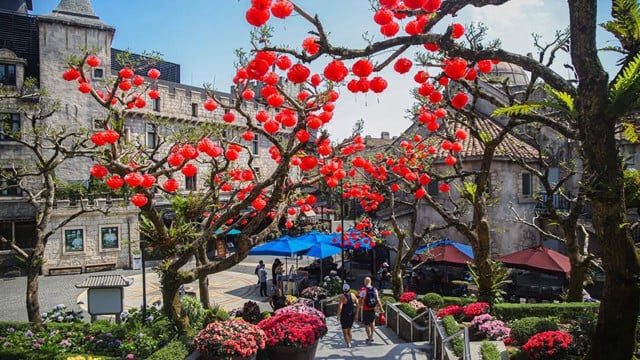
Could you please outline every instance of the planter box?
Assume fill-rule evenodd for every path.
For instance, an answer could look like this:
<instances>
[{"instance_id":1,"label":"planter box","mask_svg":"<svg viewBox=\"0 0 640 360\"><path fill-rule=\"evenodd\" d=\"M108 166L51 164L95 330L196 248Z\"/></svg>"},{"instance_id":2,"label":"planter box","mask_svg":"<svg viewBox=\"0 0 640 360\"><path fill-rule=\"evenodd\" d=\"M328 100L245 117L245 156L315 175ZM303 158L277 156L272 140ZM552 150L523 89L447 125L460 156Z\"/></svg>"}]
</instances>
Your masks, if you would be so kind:
<instances>
[{"instance_id":1,"label":"planter box","mask_svg":"<svg viewBox=\"0 0 640 360\"><path fill-rule=\"evenodd\" d=\"M402 339L409 342L413 342L428 341L428 327L419 325L411 322L410 318L406 314L402 313L400 309L390 306L388 306L386 311L387 323L387 327L391 328Z\"/></svg>"}]
</instances>

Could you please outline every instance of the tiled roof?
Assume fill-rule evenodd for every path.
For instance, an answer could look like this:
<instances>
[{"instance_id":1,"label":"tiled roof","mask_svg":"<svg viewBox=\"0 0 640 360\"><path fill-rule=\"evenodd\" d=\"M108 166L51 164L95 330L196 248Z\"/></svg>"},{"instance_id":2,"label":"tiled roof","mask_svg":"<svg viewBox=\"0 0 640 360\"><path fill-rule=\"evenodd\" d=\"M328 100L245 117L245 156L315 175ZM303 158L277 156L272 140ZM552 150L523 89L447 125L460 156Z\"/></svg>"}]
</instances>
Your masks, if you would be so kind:
<instances>
[{"instance_id":1,"label":"tiled roof","mask_svg":"<svg viewBox=\"0 0 640 360\"><path fill-rule=\"evenodd\" d=\"M536 148L512 134L507 134L497 148L495 153L494 160L508 160L512 157L527 160L536 160L538 152ZM427 144L435 145L438 150L435 156L439 159L449 155L449 151L445 151L439 146L442 140L441 138L435 136L420 123L415 123L405 131L395 143L397 145L403 140L411 139L414 134L418 134L425 138ZM485 147L481 141L469 135L466 140L462 141L463 148L459 155L462 159L482 158ZM475 118L473 124L475 129L490 138L495 138L501 130L501 126L490 119L482 118ZM459 129L463 129L470 134L469 127L453 121L447 122L449 134L454 134ZM437 133L442 133L445 129L441 127Z\"/></svg>"},{"instance_id":2,"label":"tiled roof","mask_svg":"<svg viewBox=\"0 0 640 360\"><path fill-rule=\"evenodd\" d=\"M75 285L78 288L104 288L125 287L131 285L132 281L127 280L121 275L100 275L96 276L91 276L86 279L82 282Z\"/></svg>"}]
</instances>

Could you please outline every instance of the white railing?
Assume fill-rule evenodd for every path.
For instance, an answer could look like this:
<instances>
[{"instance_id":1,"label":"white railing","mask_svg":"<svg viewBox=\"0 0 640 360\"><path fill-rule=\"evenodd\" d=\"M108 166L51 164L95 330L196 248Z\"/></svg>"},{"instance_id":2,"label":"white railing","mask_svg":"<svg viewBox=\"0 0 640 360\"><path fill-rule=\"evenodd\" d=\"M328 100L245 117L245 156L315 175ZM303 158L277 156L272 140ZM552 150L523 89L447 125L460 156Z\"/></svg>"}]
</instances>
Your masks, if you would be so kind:
<instances>
[{"instance_id":1,"label":"white railing","mask_svg":"<svg viewBox=\"0 0 640 360\"><path fill-rule=\"evenodd\" d=\"M437 360L453 360L448 355L453 352L447 350L447 344L456 337L462 335L463 339L463 351L462 360L471 360L468 328L464 327L459 331L451 335L447 335L445 330L441 323L437 318L435 312L431 309L421 313L412 319L407 315L395 304L386 303L387 323L387 327L391 327L399 336L400 332L400 322L401 318L410 323L410 341L414 342L414 329L424 327L416 323L417 319L427 316L427 339L432 345L433 352L432 359ZM396 313L395 324L392 324L389 320L389 312L390 310Z\"/></svg>"}]
</instances>

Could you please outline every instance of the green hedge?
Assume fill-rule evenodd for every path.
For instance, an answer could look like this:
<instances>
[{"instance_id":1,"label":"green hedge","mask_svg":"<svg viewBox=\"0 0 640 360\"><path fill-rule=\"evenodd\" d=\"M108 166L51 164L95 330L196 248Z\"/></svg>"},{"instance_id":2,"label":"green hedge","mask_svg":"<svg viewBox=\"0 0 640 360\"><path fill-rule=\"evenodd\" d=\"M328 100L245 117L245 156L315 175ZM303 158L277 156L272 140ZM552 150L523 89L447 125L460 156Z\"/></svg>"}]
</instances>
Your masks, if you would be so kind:
<instances>
[{"instance_id":1,"label":"green hedge","mask_svg":"<svg viewBox=\"0 0 640 360\"><path fill-rule=\"evenodd\" d=\"M583 316L587 313L598 314L599 304L595 303L588 303L578 302L576 303L553 303L531 304L508 303L494 304L491 310L492 315L503 321L507 322L526 317L555 317L561 320L569 319L573 319L577 317Z\"/></svg>"},{"instance_id":2,"label":"green hedge","mask_svg":"<svg viewBox=\"0 0 640 360\"><path fill-rule=\"evenodd\" d=\"M547 331L551 331L558 330L558 326L555 322L545 318L539 317L525 317L514 321L510 324L511 330L510 335L511 339L519 345L524 345L528 340L531 337L535 334Z\"/></svg>"},{"instance_id":3,"label":"green hedge","mask_svg":"<svg viewBox=\"0 0 640 360\"><path fill-rule=\"evenodd\" d=\"M442 323L448 336L453 335L461 329L460 328L454 317L449 315L442 318ZM455 337L451 340L451 344L455 355L459 357L463 355L463 339L462 335Z\"/></svg>"},{"instance_id":4,"label":"green hedge","mask_svg":"<svg viewBox=\"0 0 640 360\"><path fill-rule=\"evenodd\" d=\"M502 358L500 353L496 345L485 340L484 340L481 345L481 351L482 359L485 360L501 360Z\"/></svg>"},{"instance_id":5,"label":"green hedge","mask_svg":"<svg viewBox=\"0 0 640 360\"><path fill-rule=\"evenodd\" d=\"M164 347L149 356L146 360L168 360L185 359L189 355L189 351L185 345L181 341L175 340L170 342Z\"/></svg>"},{"instance_id":6,"label":"green hedge","mask_svg":"<svg viewBox=\"0 0 640 360\"><path fill-rule=\"evenodd\" d=\"M464 306L468 304L473 303L477 301L477 298L472 296L466 297L465 297L442 296L443 302L443 307L445 307L449 305L455 305Z\"/></svg>"}]
</instances>

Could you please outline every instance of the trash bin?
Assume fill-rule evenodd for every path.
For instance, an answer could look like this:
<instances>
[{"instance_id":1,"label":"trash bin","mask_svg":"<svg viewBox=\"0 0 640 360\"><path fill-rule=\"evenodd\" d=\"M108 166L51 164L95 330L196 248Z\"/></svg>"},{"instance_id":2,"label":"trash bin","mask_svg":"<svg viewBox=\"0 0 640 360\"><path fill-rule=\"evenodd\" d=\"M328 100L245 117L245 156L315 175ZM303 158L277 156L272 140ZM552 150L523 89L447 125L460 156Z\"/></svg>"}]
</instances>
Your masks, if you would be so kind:
<instances>
[{"instance_id":1,"label":"trash bin","mask_svg":"<svg viewBox=\"0 0 640 360\"><path fill-rule=\"evenodd\" d=\"M134 270L138 270L142 269L142 255L140 254L133 254L132 259L132 269Z\"/></svg>"}]
</instances>

